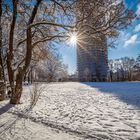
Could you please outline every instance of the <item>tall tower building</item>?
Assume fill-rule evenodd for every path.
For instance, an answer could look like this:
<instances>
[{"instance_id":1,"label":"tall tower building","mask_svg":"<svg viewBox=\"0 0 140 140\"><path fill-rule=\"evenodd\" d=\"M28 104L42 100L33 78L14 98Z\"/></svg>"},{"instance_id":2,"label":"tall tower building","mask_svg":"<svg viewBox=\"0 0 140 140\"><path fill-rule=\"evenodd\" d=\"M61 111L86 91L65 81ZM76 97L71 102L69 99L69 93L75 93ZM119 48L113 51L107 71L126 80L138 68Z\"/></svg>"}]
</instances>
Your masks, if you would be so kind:
<instances>
[{"instance_id":1,"label":"tall tower building","mask_svg":"<svg viewBox=\"0 0 140 140\"><path fill-rule=\"evenodd\" d=\"M84 29L79 27L82 25L90 25L94 29L99 27L104 23L106 22L106 16L103 14L104 16L99 17L99 13L103 13L105 11L102 11L105 4L106 4L106 0L97 1L93 0L88 0L80 2L78 0L77 5L77 12L76 17L78 22L79 21L82 19L83 19L81 23L78 25L81 33L84 32L88 34L89 31L89 36L86 36L86 38L83 38L80 45L77 44L77 66L79 81L106 81L107 78L108 64L107 40L105 36L101 33L93 34L95 35L94 38L90 36L90 33L92 29L88 29L88 26L84 26ZM82 18L85 16L87 16L87 18Z\"/></svg>"},{"instance_id":2,"label":"tall tower building","mask_svg":"<svg viewBox=\"0 0 140 140\"><path fill-rule=\"evenodd\" d=\"M77 65L78 75L79 81L106 81L107 77L108 63L107 43L105 36L102 36L102 41L101 43L94 39L93 38L89 39L89 43L88 41L87 43L82 45L82 48L81 46L77 46Z\"/></svg>"}]
</instances>

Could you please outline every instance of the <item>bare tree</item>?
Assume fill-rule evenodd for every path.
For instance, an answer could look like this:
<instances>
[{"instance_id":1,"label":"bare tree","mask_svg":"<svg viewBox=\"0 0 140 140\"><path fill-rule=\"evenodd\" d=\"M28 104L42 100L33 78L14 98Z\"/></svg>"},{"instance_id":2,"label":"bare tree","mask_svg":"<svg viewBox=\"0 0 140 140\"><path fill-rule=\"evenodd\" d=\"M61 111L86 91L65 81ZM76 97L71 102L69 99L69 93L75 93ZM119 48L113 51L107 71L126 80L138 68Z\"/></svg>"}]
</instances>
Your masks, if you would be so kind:
<instances>
[{"instance_id":1,"label":"bare tree","mask_svg":"<svg viewBox=\"0 0 140 140\"><path fill-rule=\"evenodd\" d=\"M136 59L136 62L134 68L134 73L133 73L135 80L139 80L140 82L140 53Z\"/></svg>"},{"instance_id":2,"label":"bare tree","mask_svg":"<svg viewBox=\"0 0 140 140\"><path fill-rule=\"evenodd\" d=\"M58 53L54 52L50 52L48 56L48 59L40 62L40 63L36 69L38 71L38 75L39 79L44 80L42 81L52 82L59 81L63 81L67 80L68 75L67 68L67 67L64 63L63 65L62 59Z\"/></svg>"},{"instance_id":3,"label":"bare tree","mask_svg":"<svg viewBox=\"0 0 140 140\"><path fill-rule=\"evenodd\" d=\"M134 58L124 57L123 58L112 60L109 61L109 69L111 73L110 77L112 82L112 80L117 81L131 81L135 78L133 77L134 71L135 62Z\"/></svg>"},{"instance_id":4,"label":"bare tree","mask_svg":"<svg viewBox=\"0 0 140 140\"><path fill-rule=\"evenodd\" d=\"M92 36L95 39L102 43L102 35L104 35L109 38L114 38L118 36L119 34L120 29L124 29L125 28L129 25L131 24L132 20L136 17L133 11L132 10L125 7L124 1L108 0L96 0L98 1L92 0L80 0L82 1L77 1L76 9L77 23L76 25L79 31L79 38L83 40L84 36L86 38L88 38L88 36Z\"/></svg>"},{"instance_id":5,"label":"bare tree","mask_svg":"<svg viewBox=\"0 0 140 140\"><path fill-rule=\"evenodd\" d=\"M135 16L131 10L126 9L123 2L119 3L115 3L115 0L97 0L99 1L92 0L70 1L58 1L54 0L50 1L36 0L34 4L29 1L20 0L12 0L11 3L4 3L2 16L5 17L5 24L2 24L5 34L2 35L3 41L3 45L5 49L6 66L12 93L10 103L15 104L19 104L22 91L22 82L24 77L28 70L33 59L33 52L38 46L42 47L45 41L49 46L49 42L56 40L59 42L60 40L64 40L69 37L68 32L73 31L78 31L78 38L79 42L83 40L83 38L88 38L89 35L100 41L98 42L104 43L100 35L104 35L108 37L114 37L118 36L118 30L127 27L131 23ZM91 18L90 23L87 22L89 17ZM76 15L75 19L72 17ZM5 33L9 33L8 35Z\"/></svg>"},{"instance_id":6,"label":"bare tree","mask_svg":"<svg viewBox=\"0 0 140 140\"><path fill-rule=\"evenodd\" d=\"M7 13L9 13L10 18L12 18L12 20L9 27L10 31L8 37L9 35L9 41L7 52L7 64L8 76L11 88L12 94L12 96L10 102L14 104L18 104L21 96L22 90L22 84L23 78L25 74L30 66L32 60L32 56L34 48L39 45L46 41L50 41L56 38L66 37L66 35L64 36L62 31L57 29L59 28L68 29L66 28L71 28L71 26L55 22L55 16L58 12L56 14L56 9L63 9L63 6L58 3L59 2L53 1L51 3L47 2L44 3L42 0L37 0L35 4L30 7L29 7L27 3L23 1L13 0L12 5ZM16 61L17 53L20 60L18 64L17 62ZM19 34L18 39L16 38L16 34ZM64 5L65 7L66 3L65 1ZM45 15L48 14L48 16Z\"/></svg>"}]
</instances>

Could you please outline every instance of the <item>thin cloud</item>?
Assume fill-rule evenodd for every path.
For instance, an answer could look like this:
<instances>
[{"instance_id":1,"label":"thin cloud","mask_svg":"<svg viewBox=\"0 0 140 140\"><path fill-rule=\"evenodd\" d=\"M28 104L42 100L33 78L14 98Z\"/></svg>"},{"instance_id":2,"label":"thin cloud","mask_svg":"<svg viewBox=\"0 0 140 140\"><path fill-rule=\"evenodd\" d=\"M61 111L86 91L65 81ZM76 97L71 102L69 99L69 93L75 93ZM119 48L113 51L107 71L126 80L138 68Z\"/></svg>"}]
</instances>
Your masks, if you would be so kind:
<instances>
[{"instance_id":1,"label":"thin cloud","mask_svg":"<svg viewBox=\"0 0 140 140\"><path fill-rule=\"evenodd\" d=\"M137 41L137 36L138 38L137 34L136 34L132 36L127 40L125 41L124 46L125 47L129 47L127 46L132 45L136 43Z\"/></svg>"},{"instance_id":2,"label":"thin cloud","mask_svg":"<svg viewBox=\"0 0 140 140\"><path fill-rule=\"evenodd\" d=\"M136 15L139 16L140 16L140 2L137 6L137 8Z\"/></svg>"},{"instance_id":3,"label":"thin cloud","mask_svg":"<svg viewBox=\"0 0 140 140\"><path fill-rule=\"evenodd\" d=\"M119 36L119 41L121 39L123 42L127 40L129 40L127 39L131 37L131 34L129 32L123 31L118 32L120 33Z\"/></svg>"},{"instance_id":4,"label":"thin cloud","mask_svg":"<svg viewBox=\"0 0 140 140\"><path fill-rule=\"evenodd\" d=\"M134 32L139 32L140 30L140 24L139 24L135 26Z\"/></svg>"}]
</instances>

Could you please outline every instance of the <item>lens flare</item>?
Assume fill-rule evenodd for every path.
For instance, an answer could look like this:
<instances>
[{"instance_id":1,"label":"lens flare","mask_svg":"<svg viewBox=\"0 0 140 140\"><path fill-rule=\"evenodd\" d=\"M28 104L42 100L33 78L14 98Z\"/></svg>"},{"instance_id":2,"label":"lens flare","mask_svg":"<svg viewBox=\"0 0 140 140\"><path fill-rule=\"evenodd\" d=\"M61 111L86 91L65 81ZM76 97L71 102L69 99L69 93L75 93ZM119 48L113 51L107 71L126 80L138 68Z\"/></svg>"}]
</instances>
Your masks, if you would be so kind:
<instances>
[{"instance_id":1,"label":"lens flare","mask_svg":"<svg viewBox=\"0 0 140 140\"><path fill-rule=\"evenodd\" d=\"M74 34L70 36L70 43L72 44L76 44L77 42L77 38L76 34Z\"/></svg>"},{"instance_id":2,"label":"lens flare","mask_svg":"<svg viewBox=\"0 0 140 140\"><path fill-rule=\"evenodd\" d=\"M69 36L68 41L67 43L71 46L72 46L76 47L78 42L78 37L77 32L73 31L71 32L69 32L68 35Z\"/></svg>"}]
</instances>

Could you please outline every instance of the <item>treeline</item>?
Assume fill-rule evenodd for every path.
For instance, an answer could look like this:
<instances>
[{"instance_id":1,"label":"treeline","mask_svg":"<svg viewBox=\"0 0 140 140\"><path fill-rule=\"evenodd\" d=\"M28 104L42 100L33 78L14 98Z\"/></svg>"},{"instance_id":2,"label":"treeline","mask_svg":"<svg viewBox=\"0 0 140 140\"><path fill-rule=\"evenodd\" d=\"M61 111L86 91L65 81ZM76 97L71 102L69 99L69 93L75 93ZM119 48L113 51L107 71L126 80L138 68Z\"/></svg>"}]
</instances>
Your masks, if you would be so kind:
<instances>
[{"instance_id":1,"label":"treeline","mask_svg":"<svg viewBox=\"0 0 140 140\"><path fill-rule=\"evenodd\" d=\"M50 52L48 55L48 59L44 60L41 60L38 64L35 69L35 77L34 77L36 81L43 82L57 82L66 81L68 78L68 67L65 63L64 65L62 58L59 54L59 53L54 52Z\"/></svg>"},{"instance_id":2,"label":"treeline","mask_svg":"<svg viewBox=\"0 0 140 140\"><path fill-rule=\"evenodd\" d=\"M140 81L140 54L139 54L136 59L128 57L124 57L119 59L111 60L109 60L109 68L108 81Z\"/></svg>"}]
</instances>

